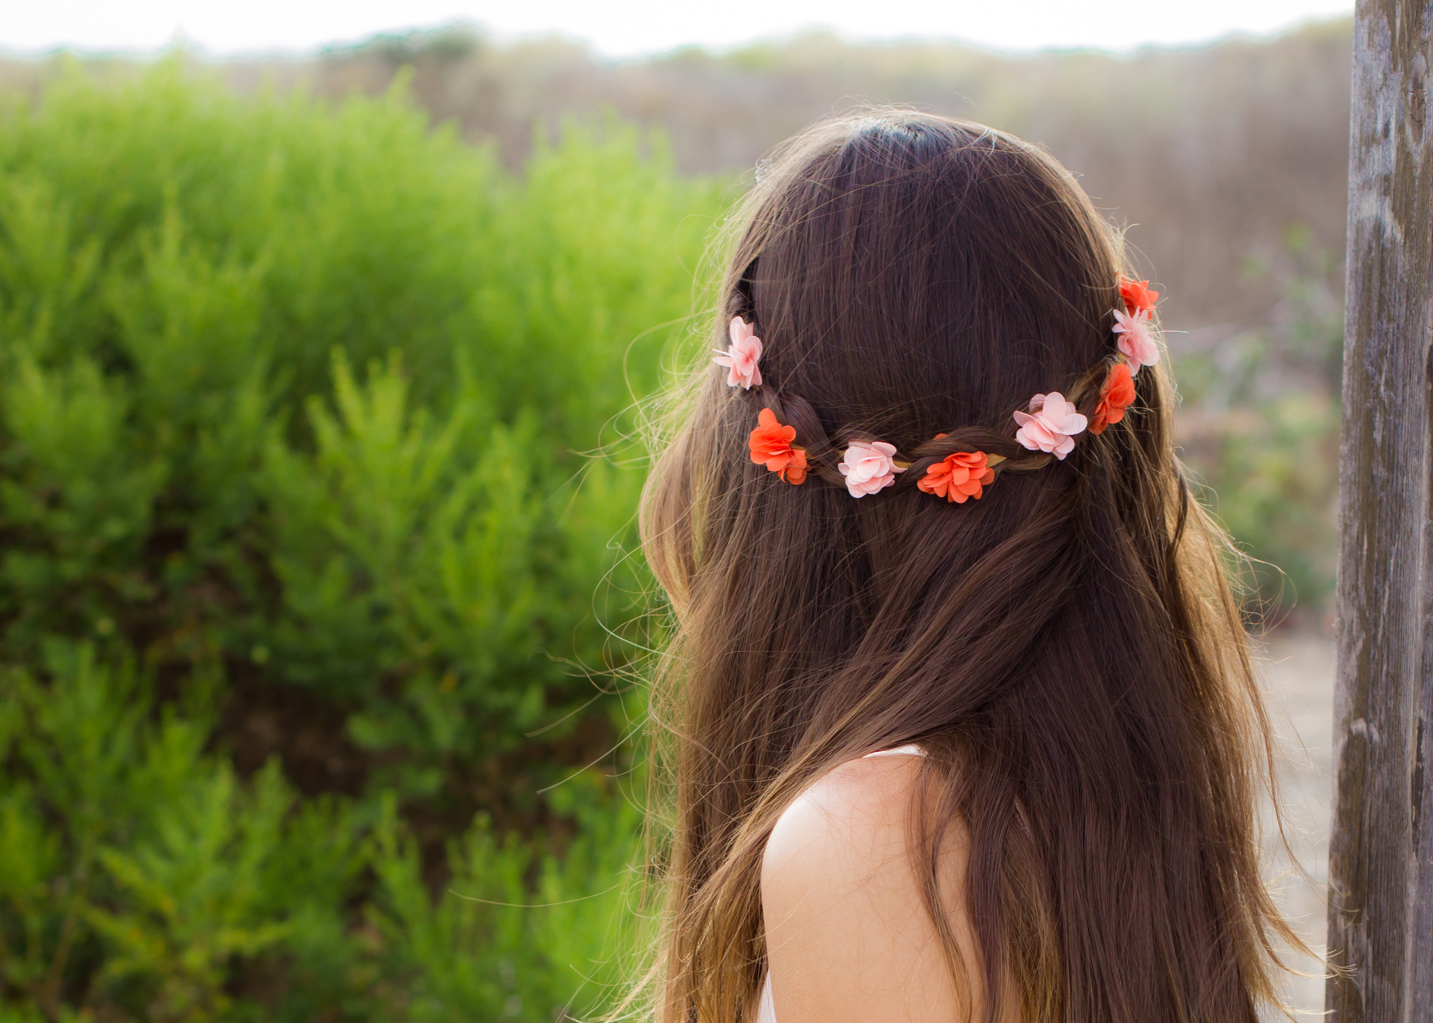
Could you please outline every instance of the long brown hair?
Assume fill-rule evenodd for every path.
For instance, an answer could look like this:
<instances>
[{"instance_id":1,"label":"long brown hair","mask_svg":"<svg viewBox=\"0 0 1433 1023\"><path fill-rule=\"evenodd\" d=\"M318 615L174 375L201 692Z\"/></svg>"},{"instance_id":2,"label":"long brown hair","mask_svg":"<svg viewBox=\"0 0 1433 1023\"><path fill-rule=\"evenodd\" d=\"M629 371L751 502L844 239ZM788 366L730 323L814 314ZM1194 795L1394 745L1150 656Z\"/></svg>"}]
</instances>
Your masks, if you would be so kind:
<instances>
[{"instance_id":1,"label":"long brown hair","mask_svg":"<svg viewBox=\"0 0 1433 1023\"><path fill-rule=\"evenodd\" d=\"M936 888L942 833L959 820L970 832L967 902L981 947L989 1021L1015 1010L1028 1023L1254 1022L1258 1004L1274 997L1276 938L1298 945L1259 877L1257 799L1270 764L1269 732L1223 560L1228 542L1191 497L1171 442L1172 384L1159 367L1138 373L1135 409L1099 436L1085 434L1063 462L1016 446L1011 413L1038 392L1063 391L1089 415L1099 395L1091 373L1114 354L1121 242L1066 170L1039 149L981 125L913 112L880 110L827 121L792 141L758 175L725 276L715 335L721 348L733 314L753 323L764 345L761 389L730 389L720 369L701 367L647 487L640 520L646 557L674 607L675 635L658 677L657 716L675 739L675 816L668 860L671 905L656 1014L661 1023L746 1021L764 964L759 875L765 839L786 804L826 770L871 751L917 741L934 784L920 811L919 856L929 909L955 969L963 968ZM909 477L936 457L973 444L1012 461L982 499L955 506L907 485L857 500L831 479L840 448L850 436L878 436L919 457ZM811 479L795 487L750 460L746 442L762 406L775 408L817 464Z\"/></svg>"}]
</instances>

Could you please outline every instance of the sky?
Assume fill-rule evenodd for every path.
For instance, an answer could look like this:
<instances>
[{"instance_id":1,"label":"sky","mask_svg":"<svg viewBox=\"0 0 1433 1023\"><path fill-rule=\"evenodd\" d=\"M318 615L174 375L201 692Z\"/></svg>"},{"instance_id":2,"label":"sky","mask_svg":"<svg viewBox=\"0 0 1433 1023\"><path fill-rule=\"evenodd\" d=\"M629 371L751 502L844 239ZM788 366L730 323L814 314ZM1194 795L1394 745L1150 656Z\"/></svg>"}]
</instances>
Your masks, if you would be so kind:
<instances>
[{"instance_id":1,"label":"sky","mask_svg":"<svg viewBox=\"0 0 1433 1023\"><path fill-rule=\"evenodd\" d=\"M91 51L155 52L179 41L216 56L251 53L305 53L326 45L356 42L378 33L464 21L485 29L501 40L556 34L589 43L599 54L619 58L662 52L691 44L722 50L758 39L783 38L808 28L827 28L852 41L909 38L958 39L1009 51L1078 46L1125 50L1148 44L1174 45L1201 42L1238 32L1263 36L1308 20L1351 13L1353 0L897 0L726 0L698 3L685 0L239 0L0 0L0 51L36 54L63 47Z\"/></svg>"}]
</instances>

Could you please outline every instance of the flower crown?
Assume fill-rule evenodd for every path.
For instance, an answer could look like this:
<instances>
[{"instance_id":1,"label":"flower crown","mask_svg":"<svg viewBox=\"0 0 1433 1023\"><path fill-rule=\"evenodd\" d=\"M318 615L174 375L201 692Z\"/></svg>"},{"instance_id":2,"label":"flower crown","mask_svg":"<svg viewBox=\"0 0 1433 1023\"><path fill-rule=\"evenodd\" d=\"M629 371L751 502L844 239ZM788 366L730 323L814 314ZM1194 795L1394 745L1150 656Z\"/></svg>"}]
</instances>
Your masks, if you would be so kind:
<instances>
[{"instance_id":1,"label":"flower crown","mask_svg":"<svg viewBox=\"0 0 1433 1023\"><path fill-rule=\"evenodd\" d=\"M1084 392L1087 382L1103 373L1098 399L1088 416L1058 391L1034 395L1026 409L1012 413L1017 428L1013 440L982 431L968 430L938 434L903 458L893 444L867 436L851 436L835 464L836 449L822 439L825 435L811 406L798 397L762 393L764 405L749 439L750 458L791 485L801 485L812 472L832 483L844 485L853 498L865 497L896 484L900 475L914 469L917 489L956 504L980 498L999 470L1036 468L1067 457L1080 433L1101 434L1109 426L1121 422L1136 400L1134 378L1142 367L1156 365L1161 351L1154 332L1153 313L1159 293L1148 288L1148 281L1119 278L1119 288L1125 309L1113 309L1117 353L1080 379L1071 393ZM747 391L763 386L759 363L763 348L754 326L735 316L729 325L730 345L711 361L728 369L727 385ZM985 434L980 445L969 443L972 434ZM1037 454L1015 460L1020 448ZM797 445L798 433L810 443Z\"/></svg>"}]
</instances>

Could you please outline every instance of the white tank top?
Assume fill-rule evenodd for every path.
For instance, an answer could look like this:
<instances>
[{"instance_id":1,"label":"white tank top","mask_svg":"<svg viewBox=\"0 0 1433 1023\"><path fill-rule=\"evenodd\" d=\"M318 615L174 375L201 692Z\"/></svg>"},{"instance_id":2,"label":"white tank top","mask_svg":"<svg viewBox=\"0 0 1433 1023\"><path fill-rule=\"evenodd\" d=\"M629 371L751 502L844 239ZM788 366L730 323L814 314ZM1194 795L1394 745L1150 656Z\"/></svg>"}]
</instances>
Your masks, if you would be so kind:
<instances>
[{"instance_id":1,"label":"white tank top","mask_svg":"<svg viewBox=\"0 0 1433 1023\"><path fill-rule=\"evenodd\" d=\"M769 972L765 976L760 996L756 1023L777 1023L775 1014L771 980ZM872 757L894 755L909 755L924 756L926 752L916 745L907 745L891 749L878 751L866 755L866 758Z\"/></svg>"},{"instance_id":2,"label":"white tank top","mask_svg":"<svg viewBox=\"0 0 1433 1023\"><path fill-rule=\"evenodd\" d=\"M756 1023L776 1023L770 974L768 972L765 978L761 992Z\"/></svg>"}]
</instances>

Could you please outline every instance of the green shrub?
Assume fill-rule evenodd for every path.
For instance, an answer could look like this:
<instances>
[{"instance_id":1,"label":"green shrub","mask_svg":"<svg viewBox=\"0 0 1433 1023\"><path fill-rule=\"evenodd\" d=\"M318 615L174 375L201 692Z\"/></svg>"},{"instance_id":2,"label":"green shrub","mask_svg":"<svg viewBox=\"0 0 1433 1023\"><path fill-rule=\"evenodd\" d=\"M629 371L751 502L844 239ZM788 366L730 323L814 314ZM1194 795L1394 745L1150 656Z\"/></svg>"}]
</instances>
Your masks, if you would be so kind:
<instances>
[{"instance_id":1,"label":"green shrub","mask_svg":"<svg viewBox=\"0 0 1433 1023\"><path fill-rule=\"evenodd\" d=\"M1279 298L1266 326L1233 335L1212 350L1186 352L1175 361L1184 404L1176 423L1185 458L1196 473L1197 491L1254 561L1246 579L1270 621L1281 621L1290 611L1311 624L1328 607L1334 583L1338 475L1339 382L1343 340L1341 267L1329 253L1312 247L1307 230L1295 224L1276 257L1249 263L1248 272Z\"/></svg>"},{"instance_id":2,"label":"green shrub","mask_svg":"<svg viewBox=\"0 0 1433 1023\"><path fill-rule=\"evenodd\" d=\"M1319 392L1284 395L1201 423L1198 434L1189 438L1191 461L1200 468L1196 490L1252 560L1247 580L1275 621L1291 609L1314 616L1326 606L1333 585L1336 550L1336 507L1339 465L1337 404Z\"/></svg>"},{"instance_id":3,"label":"green shrub","mask_svg":"<svg viewBox=\"0 0 1433 1023\"><path fill-rule=\"evenodd\" d=\"M677 178L659 143L618 125L570 129L516 178L415 111L400 93L330 108L301 98L238 100L170 60L135 83L101 90L75 70L34 108L14 101L0 109L0 934L0 1011L21 1019L542 1019L599 1005L615 978L636 822L609 770L629 764L625 723L635 712L615 685L632 653L615 635L642 583L612 549L628 542L641 469L584 455L627 434L632 399L655 385L660 351L687 326L694 269L721 201L716 185Z\"/></svg>"},{"instance_id":4,"label":"green shrub","mask_svg":"<svg viewBox=\"0 0 1433 1023\"><path fill-rule=\"evenodd\" d=\"M151 689L132 667L105 668L89 646L48 645L43 685L21 669L9 669L0 701L0 727L9 769L0 808L0 983L22 1000L11 1011L47 1019L100 1017L154 1020L271 1019L455 1020L512 1018L547 1021L601 1005L621 976L620 953L632 944L628 870L636 851L637 811L604 796L602 780L587 776L561 791L582 832L558 860L512 832L499 841L485 817L449 845L450 877L435 905L415 841L386 797L367 827L362 805L324 798L299 802L274 761L244 783L226 759L203 752L213 722L202 712L157 705ZM349 907L357 897L367 903L355 919Z\"/></svg>"},{"instance_id":5,"label":"green shrub","mask_svg":"<svg viewBox=\"0 0 1433 1023\"><path fill-rule=\"evenodd\" d=\"M463 1023L467 1020L513 1018L544 1020L582 1018L621 992L632 966L623 956L637 945L634 887L629 876L642 816L630 803L609 807L599 798L578 815L582 831L560 860L551 856L536 857L511 833L499 840L482 817L468 834L448 847L449 890L437 905L430 900L415 847L396 838L388 816L378 828L374 863L381 884L368 917L387 950L390 975L407 979L392 1015L431 1023Z\"/></svg>"},{"instance_id":6,"label":"green shrub","mask_svg":"<svg viewBox=\"0 0 1433 1023\"><path fill-rule=\"evenodd\" d=\"M0 102L0 1021L552 1021L610 1005L641 923L632 906L639 817L616 780L636 763L627 739L641 699L619 686L633 656L620 626L640 611L644 581L620 549L629 544L641 466L583 454L629 435L631 401L656 387L662 350L685 331L703 244L723 201L715 183L678 179L659 143L616 124L569 130L516 178L393 95L328 107L300 98L239 100L169 60L138 81L101 90L74 70L36 106ZM1313 591L1325 585L1323 562L1297 560L1324 536L1332 407L1240 393L1240 409L1257 408L1257 437L1218 407L1199 459L1235 532ZM1296 345L1305 362L1330 365L1326 331Z\"/></svg>"}]
</instances>

